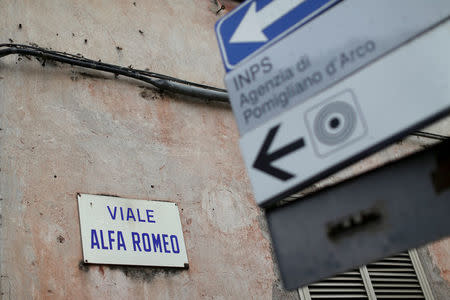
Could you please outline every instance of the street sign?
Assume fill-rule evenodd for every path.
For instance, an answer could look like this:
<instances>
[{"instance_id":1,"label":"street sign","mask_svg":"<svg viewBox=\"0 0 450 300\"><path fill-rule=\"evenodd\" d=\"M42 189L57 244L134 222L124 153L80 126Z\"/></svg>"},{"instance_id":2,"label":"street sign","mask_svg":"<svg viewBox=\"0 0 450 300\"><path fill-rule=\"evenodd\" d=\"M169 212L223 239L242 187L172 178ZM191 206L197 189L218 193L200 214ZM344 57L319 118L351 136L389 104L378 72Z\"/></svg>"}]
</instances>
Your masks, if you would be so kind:
<instances>
[{"instance_id":1,"label":"street sign","mask_svg":"<svg viewBox=\"0 0 450 300\"><path fill-rule=\"evenodd\" d=\"M84 263L105 264L131 265L176 267L187 267L188 262L178 208L177 204L170 202L128 199L96 195L80 194L78 200L83 256Z\"/></svg>"},{"instance_id":2,"label":"street sign","mask_svg":"<svg viewBox=\"0 0 450 300\"><path fill-rule=\"evenodd\" d=\"M446 18L450 15L450 2L446 0L375 0L346 0L332 5L328 1L328 9L302 26L295 26L286 33L266 42L237 43L227 48L221 47L225 65L228 56L249 55L226 73L225 80L231 103L241 136L298 105L303 105L309 98L403 44ZM220 46L237 32L238 22L232 23L234 16L253 3L258 7L265 1L250 1L220 20L217 25L217 33ZM260 11L274 9L282 3L291 1L272 1ZM307 6L311 2L316 4L322 1L303 1L298 10ZM287 14L284 18L297 16L302 25L301 15ZM256 52L250 52L254 47L260 47Z\"/></svg>"},{"instance_id":3,"label":"street sign","mask_svg":"<svg viewBox=\"0 0 450 300\"><path fill-rule=\"evenodd\" d=\"M328 89L312 97L306 102L280 115L242 137L240 141L241 150L253 188L256 201L261 207L289 196L312 183L387 145L405 134L445 115L450 111L450 85L450 20L438 26L339 82Z\"/></svg>"},{"instance_id":4,"label":"street sign","mask_svg":"<svg viewBox=\"0 0 450 300\"><path fill-rule=\"evenodd\" d=\"M285 0L281 1L261 0L249 0L222 19L216 25L216 30L220 48L226 70L230 70L254 53L260 51L295 29L304 24L340 0Z\"/></svg>"},{"instance_id":5,"label":"street sign","mask_svg":"<svg viewBox=\"0 0 450 300\"><path fill-rule=\"evenodd\" d=\"M295 201L279 207L268 209L266 213L271 237L284 285L288 289L294 289L397 253L402 251L421 246L427 243L450 235L450 142L444 142L438 145L377 169L303 197L300 201Z\"/></svg>"},{"instance_id":6,"label":"street sign","mask_svg":"<svg viewBox=\"0 0 450 300\"><path fill-rule=\"evenodd\" d=\"M443 116L450 110L450 92L448 84L450 77L450 42L448 38L448 19L450 15L450 2L446 0L401 0L291 1L246 1L246 2L217 23L216 30L226 70L225 81L241 137L240 145L257 204L264 206L286 197L329 175Z\"/></svg>"}]
</instances>

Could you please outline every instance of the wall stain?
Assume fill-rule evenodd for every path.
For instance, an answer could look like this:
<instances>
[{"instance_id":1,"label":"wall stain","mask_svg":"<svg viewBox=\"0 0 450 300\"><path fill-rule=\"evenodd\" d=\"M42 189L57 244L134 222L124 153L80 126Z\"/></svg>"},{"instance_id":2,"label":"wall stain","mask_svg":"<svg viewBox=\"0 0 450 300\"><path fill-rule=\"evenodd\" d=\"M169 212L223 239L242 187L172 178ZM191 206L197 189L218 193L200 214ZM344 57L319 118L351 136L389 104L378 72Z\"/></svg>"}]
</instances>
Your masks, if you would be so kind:
<instances>
[{"instance_id":1,"label":"wall stain","mask_svg":"<svg viewBox=\"0 0 450 300\"><path fill-rule=\"evenodd\" d=\"M88 272L90 267L89 268L89 264L84 263L84 261L82 260L80 261L78 266L79 270L86 272Z\"/></svg>"},{"instance_id":2,"label":"wall stain","mask_svg":"<svg viewBox=\"0 0 450 300\"><path fill-rule=\"evenodd\" d=\"M61 235L60 234L57 238L57 241L62 244L63 243L65 242L65 238Z\"/></svg>"},{"instance_id":3,"label":"wall stain","mask_svg":"<svg viewBox=\"0 0 450 300\"><path fill-rule=\"evenodd\" d=\"M102 265L100 265L98 271L99 269L99 271L102 275L103 277L104 275L104 269Z\"/></svg>"},{"instance_id":4,"label":"wall stain","mask_svg":"<svg viewBox=\"0 0 450 300\"><path fill-rule=\"evenodd\" d=\"M155 267L133 266L112 265L108 265L108 268L112 270L119 270L123 272L125 276L135 280L140 280L146 282L150 282L157 277L161 277L162 276L166 277L173 276L179 274L188 268L171 268Z\"/></svg>"},{"instance_id":5,"label":"wall stain","mask_svg":"<svg viewBox=\"0 0 450 300\"><path fill-rule=\"evenodd\" d=\"M157 90L142 86L138 86L143 90L138 94L143 98L149 100L159 100L164 98L164 95L162 90Z\"/></svg>"}]
</instances>

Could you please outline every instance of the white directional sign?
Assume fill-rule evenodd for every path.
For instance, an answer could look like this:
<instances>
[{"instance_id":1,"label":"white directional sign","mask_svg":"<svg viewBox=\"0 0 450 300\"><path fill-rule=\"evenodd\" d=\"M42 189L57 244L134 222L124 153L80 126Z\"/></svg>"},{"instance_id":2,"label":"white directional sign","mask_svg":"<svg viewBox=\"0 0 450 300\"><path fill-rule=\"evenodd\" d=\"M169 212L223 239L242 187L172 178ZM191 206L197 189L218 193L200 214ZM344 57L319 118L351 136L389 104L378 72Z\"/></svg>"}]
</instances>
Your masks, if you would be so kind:
<instances>
[{"instance_id":1,"label":"white directional sign","mask_svg":"<svg viewBox=\"0 0 450 300\"><path fill-rule=\"evenodd\" d=\"M229 57L260 47L226 74L225 81L241 136L280 114L304 102L310 97L340 80L346 76L406 42L450 15L450 2L446 0L433 0L432 4L426 0L347 0L336 4L294 31L265 42L233 43L227 48L221 48L226 63L225 57ZM269 14L265 11L273 9L285 1L273 1L257 13ZM229 29L231 37L240 36L242 23L238 23L235 29ZM219 21L217 27L223 31L230 23L226 16L224 20ZM295 11L305 6L311 1L317 4L314 0L304 0ZM264 31L269 35L271 25ZM292 12L282 18L292 17ZM234 49L243 49L241 53ZM228 17L232 18L239 11ZM299 14L299 18L307 13ZM257 1L246 4L258 3Z\"/></svg>"},{"instance_id":2,"label":"white directional sign","mask_svg":"<svg viewBox=\"0 0 450 300\"><path fill-rule=\"evenodd\" d=\"M188 262L182 229L177 205L172 202L140 200L95 195L79 194L78 201L84 263L130 265L180 267L186 267Z\"/></svg>"},{"instance_id":3,"label":"white directional sign","mask_svg":"<svg viewBox=\"0 0 450 300\"><path fill-rule=\"evenodd\" d=\"M449 57L446 46L441 45L442 29L436 28L450 16L450 2L446 0L411 0L281 1L253 0L246 2L217 23L216 29L222 55L227 72L225 80L241 137L241 149L254 190L256 201L262 206L289 195L377 150L403 135L428 123L447 112L450 106L450 99L447 86Z\"/></svg>"},{"instance_id":4,"label":"white directional sign","mask_svg":"<svg viewBox=\"0 0 450 300\"><path fill-rule=\"evenodd\" d=\"M383 146L403 133L444 115L450 111L450 33L450 20L442 25L394 51L336 84L328 89L312 97L303 105L299 105L245 135L240 142L241 149L253 187L255 198L258 204L263 205L275 200L289 196L320 178L325 176Z\"/></svg>"}]
</instances>

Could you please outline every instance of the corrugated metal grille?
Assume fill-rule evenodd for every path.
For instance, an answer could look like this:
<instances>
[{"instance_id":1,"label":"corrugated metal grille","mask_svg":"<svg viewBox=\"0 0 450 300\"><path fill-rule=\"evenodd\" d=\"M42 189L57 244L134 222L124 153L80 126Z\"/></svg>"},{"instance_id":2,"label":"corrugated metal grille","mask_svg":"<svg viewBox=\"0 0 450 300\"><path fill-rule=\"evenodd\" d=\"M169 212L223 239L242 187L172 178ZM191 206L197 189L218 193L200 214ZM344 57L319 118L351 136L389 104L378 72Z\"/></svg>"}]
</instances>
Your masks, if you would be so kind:
<instances>
[{"instance_id":1,"label":"corrugated metal grille","mask_svg":"<svg viewBox=\"0 0 450 300\"><path fill-rule=\"evenodd\" d=\"M302 300L326 299L367 299L371 300L382 299L421 299L434 300L433 296L423 273L417 276L417 272L423 272L420 262L417 255L416 250L411 250L410 253L406 252L364 266L357 270L340 274L328 279L312 284L305 288L299 289L300 296Z\"/></svg>"},{"instance_id":2,"label":"corrugated metal grille","mask_svg":"<svg viewBox=\"0 0 450 300\"><path fill-rule=\"evenodd\" d=\"M364 283L359 270L354 270L354 271L343 273L336 276L320 282L313 284L309 285L309 292L311 299L368 299Z\"/></svg>"},{"instance_id":3,"label":"corrugated metal grille","mask_svg":"<svg viewBox=\"0 0 450 300\"><path fill-rule=\"evenodd\" d=\"M378 299L425 299L425 298L409 254L405 252L389 258L367 265L367 268L375 294Z\"/></svg>"}]
</instances>

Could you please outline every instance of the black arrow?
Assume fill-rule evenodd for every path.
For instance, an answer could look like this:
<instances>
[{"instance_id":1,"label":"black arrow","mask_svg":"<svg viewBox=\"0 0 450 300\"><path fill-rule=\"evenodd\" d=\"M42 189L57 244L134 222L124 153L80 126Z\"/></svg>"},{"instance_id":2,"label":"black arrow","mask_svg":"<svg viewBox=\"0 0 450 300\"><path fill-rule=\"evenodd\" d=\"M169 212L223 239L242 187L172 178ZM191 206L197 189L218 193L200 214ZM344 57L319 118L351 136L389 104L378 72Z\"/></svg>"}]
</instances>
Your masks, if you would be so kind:
<instances>
[{"instance_id":1,"label":"black arrow","mask_svg":"<svg viewBox=\"0 0 450 300\"><path fill-rule=\"evenodd\" d=\"M303 137L269 154L268 151L281 124L279 124L270 129L267 135L255 161L253 164L253 167L273 176L283 181L293 178L295 175L292 174L271 165L271 163L288 154L302 148L305 145Z\"/></svg>"}]
</instances>

